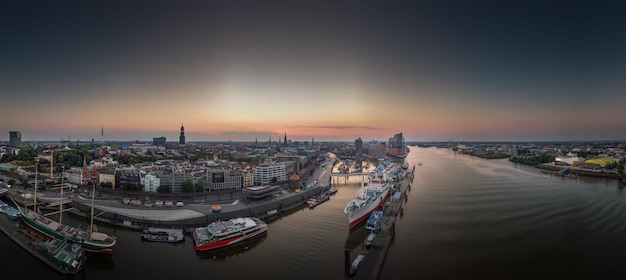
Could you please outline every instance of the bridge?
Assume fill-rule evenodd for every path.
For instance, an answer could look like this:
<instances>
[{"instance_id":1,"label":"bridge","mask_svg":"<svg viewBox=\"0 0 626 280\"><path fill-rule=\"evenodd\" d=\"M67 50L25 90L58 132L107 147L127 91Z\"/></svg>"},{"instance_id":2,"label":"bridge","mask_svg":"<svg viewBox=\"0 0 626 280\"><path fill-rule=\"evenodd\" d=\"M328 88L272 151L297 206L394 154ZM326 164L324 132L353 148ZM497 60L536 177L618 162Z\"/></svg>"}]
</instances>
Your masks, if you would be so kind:
<instances>
[{"instance_id":1,"label":"bridge","mask_svg":"<svg viewBox=\"0 0 626 280\"><path fill-rule=\"evenodd\" d=\"M348 183L347 182L348 178L354 176L359 176L364 177L369 175L369 172L366 173L362 172L358 172L360 173L354 172L356 173L331 173L330 176L331 184L333 180L333 178L344 178L344 182Z\"/></svg>"}]
</instances>

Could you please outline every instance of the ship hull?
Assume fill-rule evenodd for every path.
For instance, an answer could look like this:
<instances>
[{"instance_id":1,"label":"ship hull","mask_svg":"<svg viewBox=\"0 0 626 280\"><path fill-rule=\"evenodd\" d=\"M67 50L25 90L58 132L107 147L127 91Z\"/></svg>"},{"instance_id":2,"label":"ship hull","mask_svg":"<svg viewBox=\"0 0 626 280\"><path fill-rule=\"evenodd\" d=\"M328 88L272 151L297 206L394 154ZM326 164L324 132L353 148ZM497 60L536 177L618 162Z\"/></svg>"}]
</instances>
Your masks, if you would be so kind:
<instances>
[{"instance_id":1,"label":"ship hull","mask_svg":"<svg viewBox=\"0 0 626 280\"><path fill-rule=\"evenodd\" d=\"M377 198L377 203L375 202L369 203L364 206L357 211L348 214L349 228L351 229L360 224L364 221L367 220L370 214L377 209L382 206L383 202L389 197L389 188L386 188L379 197L383 199Z\"/></svg>"},{"instance_id":2,"label":"ship hull","mask_svg":"<svg viewBox=\"0 0 626 280\"><path fill-rule=\"evenodd\" d=\"M83 248L86 253L95 254L112 254L112 246L102 245L80 240L81 239L71 236L66 236L58 232L52 230L32 219L24 212L21 216L26 225L35 230L51 238L63 240L67 238L69 243L78 244Z\"/></svg>"}]
</instances>

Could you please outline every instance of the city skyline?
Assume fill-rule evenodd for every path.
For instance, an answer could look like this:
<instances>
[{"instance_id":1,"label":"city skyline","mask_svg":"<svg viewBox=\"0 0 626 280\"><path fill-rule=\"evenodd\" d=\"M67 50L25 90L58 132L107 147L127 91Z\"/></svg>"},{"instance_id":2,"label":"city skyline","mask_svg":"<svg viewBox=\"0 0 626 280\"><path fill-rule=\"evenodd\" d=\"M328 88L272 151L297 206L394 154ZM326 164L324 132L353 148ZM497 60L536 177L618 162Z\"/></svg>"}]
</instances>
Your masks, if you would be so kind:
<instances>
[{"instance_id":1,"label":"city skyline","mask_svg":"<svg viewBox=\"0 0 626 280\"><path fill-rule=\"evenodd\" d=\"M178 139L180 126L184 122L186 141L276 141L285 134L292 141L353 141L357 138L384 141L402 131L407 141L513 141L626 140L626 52L626 21L615 4L602 5L597 2L541 3L475 1L466 4L453 1L380 3L368 1L351 2L261 1L247 3L232 1L168 2L152 1L148 4L111 1L100 3L65 1L50 3L9 2L0 13L0 33L5 40L0 46L0 90L3 94L0 141L8 141L10 131L21 131L23 141L60 140L99 141L102 126L105 141L146 141L163 136L173 142Z\"/></svg>"}]
</instances>

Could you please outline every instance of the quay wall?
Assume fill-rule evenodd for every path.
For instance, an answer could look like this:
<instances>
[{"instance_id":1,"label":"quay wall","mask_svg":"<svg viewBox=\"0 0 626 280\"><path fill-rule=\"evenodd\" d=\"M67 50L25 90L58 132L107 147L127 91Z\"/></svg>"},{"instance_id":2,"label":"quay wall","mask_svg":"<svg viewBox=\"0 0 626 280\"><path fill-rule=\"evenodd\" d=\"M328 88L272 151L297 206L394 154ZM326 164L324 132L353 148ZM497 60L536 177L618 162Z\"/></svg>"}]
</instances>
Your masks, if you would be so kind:
<instances>
[{"instance_id":1,"label":"quay wall","mask_svg":"<svg viewBox=\"0 0 626 280\"><path fill-rule=\"evenodd\" d=\"M154 220L149 217L144 217L140 218L124 215L123 211L117 212L112 212L96 213L95 220L117 226L138 229L144 226L167 227L176 227L188 230L197 227L206 225L216 220L225 220L239 217L250 216L263 219L270 218L284 212L304 206L309 198L318 195L327 189L320 186L316 186L309 189L296 193L291 193L267 200L256 202L242 202L242 207L226 210L223 207L221 213L211 213L209 209L200 217L187 218L173 221ZM91 205L89 204L74 201L70 204L74 209L71 213L85 217L89 217L91 212ZM168 211L161 209L155 209L152 211ZM193 207L188 205L184 207ZM147 208L140 208L144 210Z\"/></svg>"}]
</instances>

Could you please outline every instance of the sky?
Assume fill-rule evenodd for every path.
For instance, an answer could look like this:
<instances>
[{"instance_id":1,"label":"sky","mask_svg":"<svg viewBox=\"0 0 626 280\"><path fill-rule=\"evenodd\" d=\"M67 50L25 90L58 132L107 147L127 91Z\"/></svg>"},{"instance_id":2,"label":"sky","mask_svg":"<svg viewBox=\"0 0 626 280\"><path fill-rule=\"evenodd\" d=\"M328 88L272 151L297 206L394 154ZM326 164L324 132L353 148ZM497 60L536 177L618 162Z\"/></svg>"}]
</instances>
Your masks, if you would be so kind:
<instances>
[{"instance_id":1,"label":"sky","mask_svg":"<svg viewBox=\"0 0 626 280\"><path fill-rule=\"evenodd\" d=\"M3 1L0 17L0 140L8 140L10 131L21 130L23 141L68 139L85 141L100 140L103 127L105 140L147 140L164 135L168 141L177 141L182 124L188 141L265 141L285 136L294 141L353 141L357 138L385 141L401 131L407 141L496 141L625 140L626 134L626 20L623 3L595 1L297 1Z\"/></svg>"}]
</instances>

